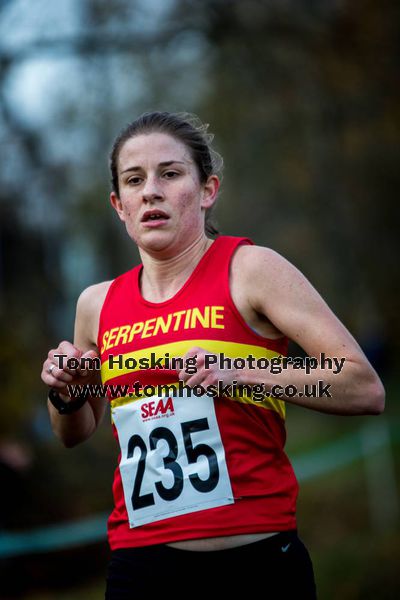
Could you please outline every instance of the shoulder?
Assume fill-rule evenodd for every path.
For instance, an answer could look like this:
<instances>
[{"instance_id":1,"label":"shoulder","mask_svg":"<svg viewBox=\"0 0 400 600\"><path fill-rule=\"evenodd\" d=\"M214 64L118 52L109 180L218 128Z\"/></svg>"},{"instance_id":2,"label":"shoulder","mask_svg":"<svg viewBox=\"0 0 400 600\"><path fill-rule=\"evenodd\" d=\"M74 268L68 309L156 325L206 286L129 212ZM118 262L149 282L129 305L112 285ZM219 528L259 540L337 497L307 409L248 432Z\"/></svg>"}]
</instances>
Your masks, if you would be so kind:
<instances>
[{"instance_id":1,"label":"shoulder","mask_svg":"<svg viewBox=\"0 0 400 600\"><path fill-rule=\"evenodd\" d=\"M233 259L231 272L232 280L236 280L236 285L240 285L247 296L248 300L255 310L265 313L265 309L274 313L278 311L289 303L296 304L300 301L306 302L315 301L319 295L302 272L289 261L277 252L269 248L258 246L245 245L239 248Z\"/></svg>"},{"instance_id":2,"label":"shoulder","mask_svg":"<svg viewBox=\"0 0 400 600\"><path fill-rule=\"evenodd\" d=\"M106 296L110 287L114 280L110 280L96 284L90 286L83 290L78 299L77 306L78 310L87 314L100 309L104 302Z\"/></svg>"},{"instance_id":3,"label":"shoulder","mask_svg":"<svg viewBox=\"0 0 400 600\"><path fill-rule=\"evenodd\" d=\"M281 255L270 248L248 244L239 246L232 260L232 268L236 269L251 278L257 276L267 275L270 277L277 277L281 278L283 274L292 274L290 275L300 274L297 268Z\"/></svg>"},{"instance_id":4,"label":"shoulder","mask_svg":"<svg viewBox=\"0 0 400 600\"><path fill-rule=\"evenodd\" d=\"M76 318L77 322L81 324L90 331L92 331L95 325L97 326L101 310L108 291L113 281L107 281L92 285L82 291L78 299L77 303Z\"/></svg>"},{"instance_id":5,"label":"shoulder","mask_svg":"<svg viewBox=\"0 0 400 600\"><path fill-rule=\"evenodd\" d=\"M74 339L77 346L81 348L90 349L96 347L98 331L99 316L106 296L112 281L108 281L92 285L85 289L80 295L77 302Z\"/></svg>"}]
</instances>

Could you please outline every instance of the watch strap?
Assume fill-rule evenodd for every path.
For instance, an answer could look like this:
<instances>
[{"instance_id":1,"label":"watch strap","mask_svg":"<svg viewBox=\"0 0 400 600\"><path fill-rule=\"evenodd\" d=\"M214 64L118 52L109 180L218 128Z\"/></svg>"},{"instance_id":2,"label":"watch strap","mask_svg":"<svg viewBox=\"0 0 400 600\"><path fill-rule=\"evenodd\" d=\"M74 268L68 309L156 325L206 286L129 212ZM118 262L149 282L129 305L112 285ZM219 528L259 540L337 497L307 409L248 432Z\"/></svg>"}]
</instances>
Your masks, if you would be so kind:
<instances>
[{"instance_id":1,"label":"watch strap","mask_svg":"<svg viewBox=\"0 0 400 600\"><path fill-rule=\"evenodd\" d=\"M50 401L57 410L61 415L68 415L77 411L86 403L87 399L86 395L82 395L82 396L76 399L69 402L65 402L54 388L50 388L48 397Z\"/></svg>"}]
</instances>

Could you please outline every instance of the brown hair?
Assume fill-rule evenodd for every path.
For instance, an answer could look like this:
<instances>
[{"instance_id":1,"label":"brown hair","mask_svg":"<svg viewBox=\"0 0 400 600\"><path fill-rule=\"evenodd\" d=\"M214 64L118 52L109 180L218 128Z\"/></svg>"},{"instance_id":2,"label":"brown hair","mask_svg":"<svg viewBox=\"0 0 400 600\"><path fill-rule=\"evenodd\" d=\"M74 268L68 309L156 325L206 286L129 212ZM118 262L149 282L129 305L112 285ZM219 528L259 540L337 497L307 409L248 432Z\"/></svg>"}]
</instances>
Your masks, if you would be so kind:
<instances>
[{"instance_id":1,"label":"brown hair","mask_svg":"<svg viewBox=\"0 0 400 600\"><path fill-rule=\"evenodd\" d=\"M213 135L207 131L208 125L202 124L200 120L194 115L187 113L149 112L141 115L134 121L128 124L119 134L113 144L110 156L111 181L113 190L119 197L118 167L118 159L120 151L127 140L138 135L156 132L163 133L170 135L185 145L189 150L199 173L200 182L204 184L212 174L220 174L223 166L223 159L211 146ZM211 209L207 209L205 217L205 230L207 234L217 235L218 231L212 222L211 215Z\"/></svg>"}]
</instances>

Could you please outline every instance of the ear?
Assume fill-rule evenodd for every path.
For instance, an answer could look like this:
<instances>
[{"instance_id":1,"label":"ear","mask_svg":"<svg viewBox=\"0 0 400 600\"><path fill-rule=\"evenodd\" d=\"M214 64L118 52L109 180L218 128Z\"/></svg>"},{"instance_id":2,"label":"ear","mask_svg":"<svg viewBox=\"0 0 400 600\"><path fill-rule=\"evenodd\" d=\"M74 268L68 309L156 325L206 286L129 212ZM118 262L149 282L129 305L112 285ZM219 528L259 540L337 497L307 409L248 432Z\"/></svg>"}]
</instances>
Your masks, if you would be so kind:
<instances>
[{"instance_id":1,"label":"ear","mask_svg":"<svg viewBox=\"0 0 400 600\"><path fill-rule=\"evenodd\" d=\"M113 190L110 195L110 200L111 204L116 211L121 221L125 221L125 214L123 208L122 202L121 201L115 192Z\"/></svg>"},{"instance_id":2,"label":"ear","mask_svg":"<svg viewBox=\"0 0 400 600\"><path fill-rule=\"evenodd\" d=\"M207 209L212 207L216 201L220 184L219 178L215 175L211 175L206 182L203 187L203 192L201 204L201 208Z\"/></svg>"}]
</instances>

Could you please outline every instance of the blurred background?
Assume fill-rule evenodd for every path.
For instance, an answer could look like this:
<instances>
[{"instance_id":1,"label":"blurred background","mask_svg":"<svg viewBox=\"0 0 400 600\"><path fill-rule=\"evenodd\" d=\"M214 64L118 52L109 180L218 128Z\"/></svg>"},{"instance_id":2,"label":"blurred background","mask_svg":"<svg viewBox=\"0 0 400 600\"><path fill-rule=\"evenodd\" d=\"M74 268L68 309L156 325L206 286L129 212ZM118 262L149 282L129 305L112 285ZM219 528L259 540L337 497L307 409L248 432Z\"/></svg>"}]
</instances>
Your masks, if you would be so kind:
<instances>
[{"instance_id":1,"label":"blurred background","mask_svg":"<svg viewBox=\"0 0 400 600\"><path fill-rule=\"evenodd\" d=\"M400 97L400 4L395 0L89 0L0 0L0 284L2 389L0 431L0 598L52 599L101 599L108 553L104 524L112 505L111 484L117 456L108 416L92 440L81 447L65 451L51 433L46 412L46 392L39 375L47 350L72 335L76 297L84 287L127 271L138 259L124 230L109 205L108 152L118 130L145 110L191 111L197 113L215 135L215 148L225 157L224 183L216 215L221 233L247 236L282 253L303 271L358 340L387 386L387 410L379 417L335 417L292 406L287 406L288 452L300 482L299 532L312 554L320 599L398 598L400 438L399 383L395 371L400 352L399 276L398 272Z\"/></svg>"}]
</instances>

